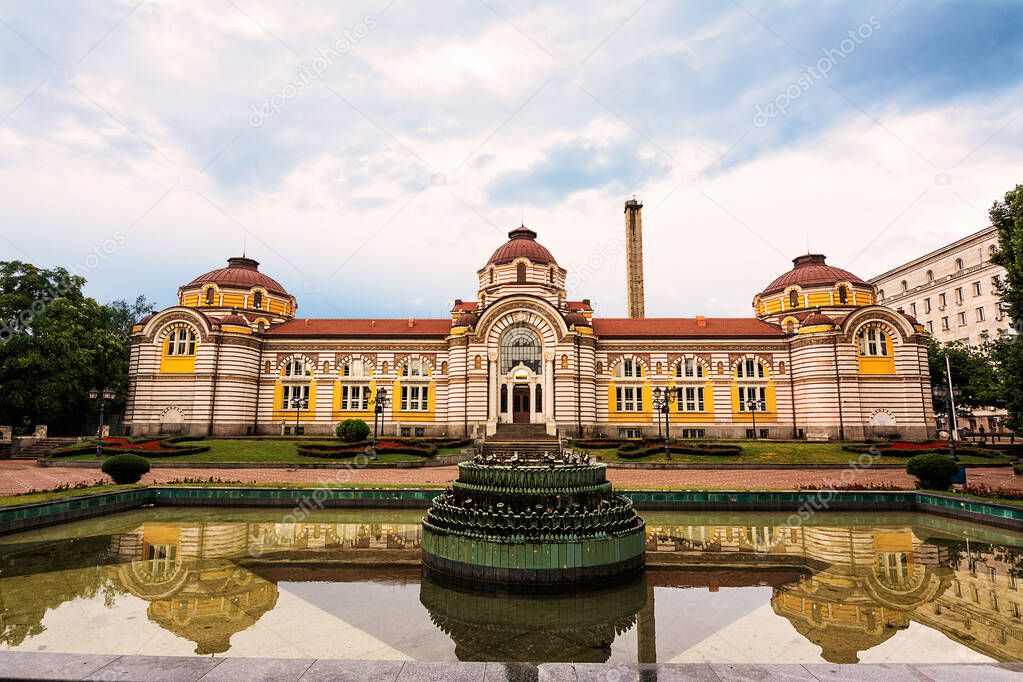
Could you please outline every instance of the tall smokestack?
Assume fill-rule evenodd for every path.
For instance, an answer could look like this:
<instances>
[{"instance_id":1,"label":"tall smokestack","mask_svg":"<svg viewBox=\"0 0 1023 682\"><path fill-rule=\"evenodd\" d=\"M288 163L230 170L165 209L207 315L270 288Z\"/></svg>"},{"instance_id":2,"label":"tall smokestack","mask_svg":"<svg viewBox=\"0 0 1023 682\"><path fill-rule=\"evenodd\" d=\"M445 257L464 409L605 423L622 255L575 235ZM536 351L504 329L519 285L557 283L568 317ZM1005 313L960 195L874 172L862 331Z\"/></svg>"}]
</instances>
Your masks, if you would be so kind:
<instances>
[{"instance_id":1,"label":"tall smokestack","mask_svg":"<svg viewBox=\"0 0 1023 682\"><path fill-rule=\"evenodd\" d=\"M625 202L625 224L627 248L628 309L630 318L636 319L645 317L642 231L642 210L643 204L634 198Z\"/></svg>"}]
</instances>

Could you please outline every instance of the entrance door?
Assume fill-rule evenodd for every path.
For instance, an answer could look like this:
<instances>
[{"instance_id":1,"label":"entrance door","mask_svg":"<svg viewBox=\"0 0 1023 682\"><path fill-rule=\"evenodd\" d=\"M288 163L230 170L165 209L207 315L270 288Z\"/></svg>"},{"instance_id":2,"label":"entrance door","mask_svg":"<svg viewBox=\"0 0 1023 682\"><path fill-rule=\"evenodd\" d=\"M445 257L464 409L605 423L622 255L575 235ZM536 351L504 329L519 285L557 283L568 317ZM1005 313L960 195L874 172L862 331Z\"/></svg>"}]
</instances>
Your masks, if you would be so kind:
<instances>
[{"instance_id":1,"label":"entrance door","mask_svg":"<svg viewBox=\"0 0 1023 682\"><path fill-rule=\"evenodd\" d=\"M528 386L513 386L512 400L513 423L530 423L530 391Z\"/></svg>"}]
</instances>

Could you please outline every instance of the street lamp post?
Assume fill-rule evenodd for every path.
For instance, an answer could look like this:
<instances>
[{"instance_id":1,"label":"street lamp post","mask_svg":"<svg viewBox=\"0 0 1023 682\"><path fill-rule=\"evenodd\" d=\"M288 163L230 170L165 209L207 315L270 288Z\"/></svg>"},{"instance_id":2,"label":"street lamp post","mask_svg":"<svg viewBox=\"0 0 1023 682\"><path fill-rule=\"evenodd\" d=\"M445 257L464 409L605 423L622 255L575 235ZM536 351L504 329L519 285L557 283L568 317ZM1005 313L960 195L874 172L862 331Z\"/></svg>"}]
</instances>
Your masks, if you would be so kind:
<instances>
[{"instance_id":1,"label":"street lamp post","mask_svg":"<svg viewBox=\"0 0 1023 682\"><path fill-rule=\"evenodd\" d=\"M756 440L758 437L756 422L756 414L761 405L759 401L755 399L747 400L746 407L751 412L752 418L753 439Z\"/></svg>"},{"instance_id":2,"label":"street lamp post","mask_svg":"<svg viewBox=\"0 0 1023 682\"><path fill-rule=\"evenodd\" d=\"M681 389L677 387L671 387L663 389L658 387L653 390L653 399L652 403L655 410L659 414L663 412L665 421L664 441L665 445L665 454L666 460L671 460L670 449L670 407L671 403L677 401L681 393ZM660 417L658 417L658 422L660 425Z\"/></svg>"},{"instance_id":3,"label":"street lamp post","mask_svg":"<svg viewBox=\"0 0 1023 682\"><path fill-rule=\"evenodd\" d=\"M958 461L956 449L956 438L954 396L954 390L949 382L949 387L939 386L933 388L933 395L948 406L948 414L949 452L950 456L953 461Z\"/></svg>"},{"instance_id":4,"label":"street lamp post","mask_svg":"<svg viewBox=\"0 0 1023 682\"><path fill-rule=\"evenodd\" d=\"M90 390L88 395L91 400L98 400L99 404L99 422L97 434L96 458L102 458L103 454L103 434L106 402L115 398L115 394L112 390L105 388L101 391L94 389Z\"/></svg>"},{"instance_id":5,"label":"street lamp post","mask_svg":"<svg viewBox=\"0 0 1023 682\"><path fill-rule=\"evenodd\" d=\"M382 387L376 390L373 399L374 425L373 436L373 443L370 452L370 457L373 461L377 459L377 444L379 427L383 421L384 410L388 403L387 389Z\"/></svg>"},{"instance_id":6,"label":"street lamp post","mask_svg":"<svg viewBox=\"0 0 1023 682\"><path fill-rule=\"evenodd\" d=\"M295 411L295 425L293 435L298 436L300 410L308 408L308 399L296 398L291 399L291 406Z\"/></svg>"}]
</instances>

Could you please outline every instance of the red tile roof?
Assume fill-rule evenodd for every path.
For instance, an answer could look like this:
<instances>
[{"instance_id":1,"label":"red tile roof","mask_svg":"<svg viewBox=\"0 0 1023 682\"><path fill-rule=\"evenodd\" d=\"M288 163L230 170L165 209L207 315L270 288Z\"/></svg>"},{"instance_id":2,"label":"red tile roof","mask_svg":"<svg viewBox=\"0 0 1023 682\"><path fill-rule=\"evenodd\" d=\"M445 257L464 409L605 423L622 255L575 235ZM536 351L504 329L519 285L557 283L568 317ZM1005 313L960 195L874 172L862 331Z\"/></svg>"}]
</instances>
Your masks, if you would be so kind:
<instances>
[{"instance_id":1,"label":"red tile roof","mask_svg":"<svg viewBox=\"0 0 1023 682\"><path fill-rule=\"evenodd\" d=\"M671 318L646 318L642 319L620 318L593 318L593 331L597 336L607 338L781 338L786 335L779 327L754 318Z\"/></svg>"},{"instance_id":2,"label":"red tile roof","mask_svg":"<svg viewBox=\"0 0 1023 682\"><path fill-rule=\"evenodd\" d=\"M297 337L335 337L344 338L367 337L396 337L445 338L451 331L451 319L413 319L410 327L409 319L294 319L273 327L266 332L266 336Z\"/></svg>"},{"instance_id":3,"label":"red tile roof","mask_svg":"<svg viewBox=\"0 0 1023 682\"><path fill-rule=\"evenodd\" d=\"M452 310L462 312L472 312L476 310L479 306L478 302L472 301L460 301L455 303Z\"/></svg>"}]
</instances>

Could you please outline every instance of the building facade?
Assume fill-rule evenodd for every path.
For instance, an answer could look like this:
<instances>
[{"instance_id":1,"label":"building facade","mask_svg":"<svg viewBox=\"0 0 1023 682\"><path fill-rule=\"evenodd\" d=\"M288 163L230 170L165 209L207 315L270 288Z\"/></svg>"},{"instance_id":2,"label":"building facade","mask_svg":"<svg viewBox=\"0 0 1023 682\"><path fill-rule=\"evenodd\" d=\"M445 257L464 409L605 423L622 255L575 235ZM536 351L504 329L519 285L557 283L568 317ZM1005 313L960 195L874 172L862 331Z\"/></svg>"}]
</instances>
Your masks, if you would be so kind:
<instances>
[{"instance_id":1,"label":"building facade","mask_svg":"<svg viewBox=\"0 0 1023 682\"><path fill-rule=\"evenodd\" d=\"M989 227L873 278L870 282L877 287L879 303L905 313L917 319L935 339L944 343L959 341L972 345L981 345L986 338L996 339L1001 333L1010 333L1011 321L998 296L996 282L1005 276L1005 269L991 262L991 256L998 250L998 233L996 227Z\"/></svg>"},{"instance_id":2,"label":"building facade","mask_svg":"<svg viewBox=\"0 0 1023 682\"><path fill-rule=\"evenodd\" d=\"M805 255L754 298L755 316L747 318L644 318L638 299L631 318L600 318L589 300L567 300L565 271L529 228L519 226L478 271L478 289L473 301L457 300L448 319L297 319L295 298L248 258L230 258L227 267L202 275L179 289L177 305L140 320L133 330L130 395L124 422L131 435L166 433L209 435L329 433L339 421L354 417L372 423L378 389L387 388L382 432L389 435L492 435L504 422L537 424L550 434L626 437L657 434L663 420L653 406L654 388L678 388L680 398L670 406L671 433L677 437L861 438L896 434L909 438L928 437L933 423L924 329L908 316L878 305L873 286L850 273L827 265L823 256ZM641 205L627 206L626 220L638 233ZM640 282L630 281L630 292L641 291Z\"/></svg>"}]
</instances>

